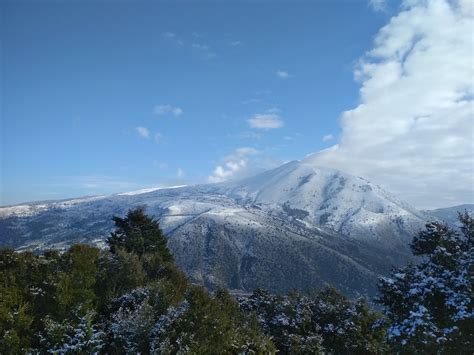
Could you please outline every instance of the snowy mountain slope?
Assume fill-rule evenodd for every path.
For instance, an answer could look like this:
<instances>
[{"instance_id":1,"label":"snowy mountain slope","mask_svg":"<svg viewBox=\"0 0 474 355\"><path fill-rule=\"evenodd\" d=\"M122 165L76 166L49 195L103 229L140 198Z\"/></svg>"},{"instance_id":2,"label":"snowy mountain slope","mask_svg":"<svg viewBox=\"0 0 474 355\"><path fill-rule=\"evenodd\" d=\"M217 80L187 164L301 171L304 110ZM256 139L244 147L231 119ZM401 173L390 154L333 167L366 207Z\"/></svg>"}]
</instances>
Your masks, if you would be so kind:
<instances>
[{"instance_id":1,"label":"snowy mountain slope","mask_svg":"<svg viewBox=\"0 0 474 355\"><path fill-rule=\"evenodd\" d=\"M241 290L251 290L257 287L264 287L276 291L288 291L294 288L306 290L329 283L351 295L373 293L377 276L386 273L394 265L404 264L410 257L408 243L412 237L425 224L426 216L396 199L378 187L363 179L334 170L314 166L303 161L289 163L259 175L237 182L145 190L113 195L0 208L0 243L22 249L63 248L72 243L83 242L101 245L113 228L112 215L124 215L129 208L145 204L148 213L157 217L169 239L170 246L178 262L191 278L212 288L220 285Z\"/></svg>"},{"instance_id":2,"label":"snowy mountain slope","mask_svg":"<svg viewBox=\"0 0 474 355\"><path fill-rule=\"evenodd\" d=\"M208 211L179 227L170 234L170 245L179 264L196 280L210 287L222 284L233 289L248 290L260 287L287 292L295 288L307 291L316 286L331 284L351 295L374 293L374 281L380 273L386 273L392 265L406 259L406 255L395 250L387 250L380 246L344 237L317 227L310 227L297 222L272 216L257 208L248 207ZM196 234L203 237L196 239Z\"/></svg>"},{"instance_id":3,"label":"snowy mountain slope","mask_svg":"<svg viewBox=\"0 0 474 355\"><path fill-rule=\"evenodd\" d=\"M332 169L319 167L303 162L293 161L273 170L228 186L227 194L244 203L254 203L273 214L293 216L313 225L321 225L338 233L360 239L372 240L376 239L385 243L405 244L424 222L425 216L410 206L399 201L394 197L377 186L363 179Z\"/></svg>"},{"instance_id":4,"label":"snowy mountain slope","mask_svg":"<svg viewBox=\"0 0 474 355\"><path fill-rule=\"evenodd\" d=\"M470 216L474 215L474 204L465 204L463 205L455 206L446 208L442 208L433 210L429 210L423 211L426 215L435 217L440 220L450 225L455 226L459 226L458 213L462 213L467 212Z\"/></svg>"}]
</instances>

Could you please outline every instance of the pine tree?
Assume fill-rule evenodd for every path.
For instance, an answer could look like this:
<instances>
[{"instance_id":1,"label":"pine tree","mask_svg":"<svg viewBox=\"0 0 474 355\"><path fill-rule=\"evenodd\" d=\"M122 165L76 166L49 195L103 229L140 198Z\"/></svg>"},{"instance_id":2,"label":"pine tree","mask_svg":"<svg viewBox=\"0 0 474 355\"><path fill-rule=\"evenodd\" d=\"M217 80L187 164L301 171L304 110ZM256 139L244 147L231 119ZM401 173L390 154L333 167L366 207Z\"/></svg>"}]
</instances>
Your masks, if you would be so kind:
<instances>
[{"instance_id":1,"label":"pine tree","mask_svg":"<svg viewBox=\"0 0 474 355\"><path fill-rule=\"evenodd\" d=\"M391 278L381 278L379 285L380 295L378 302L384 306L387 315L392 323L389 329L388 337L395 350L405 353L420 351L435 353L471 353L474 346L474 321L473 276L474 254L473 240L474 222L466 213L459 216L461 233L441 223L435 222L426 225L426 230L420 232L411 245L413 253L421 258L420 263L392 271Z\"/></svg>"},{"instance_id":2,"label":"pine tree","mask_svg":"<svg viewBox=\"0 0 474 355\"><path fill-rule=\"evenodd\" d=\"M240 313L237 303L224 291L218 291L213 299L201 286L191 286L187 292L185 300L175 307L169 307L166 313L160 316L151 335L151 352L155 354L253 354L275 354L275 349L270 339L263 334L255 322L246 315Z\"/></svg>"},{"instance_id":3,"label":"pine tree","mask_svg":"<svg viewBox=\"0 0 474 355\"><path fill-rule=\"evenodd\" d=\"M48 316L44 320L44 326L40 334L40 346L34 353L68 354L96 354L104 347L104 333L94 324L95 314L93 311L86 311L79 306L74 312L74 316L70 319L64 319L61 321L56 321Z\"/></svg>"},{"instance_id":4,"label":"pine tree","mask_svg":"<svg viewBox=\"0 0 474 355\"><path fill-rule=\"evenodd\" d=\"M349 354L363 353L368 354L378 354L385 351L385 328L379 314L371 311L363 300L351 301L331 287L316 292L311 296L305 296L295 292L287 296L275 296L264 290L257 290L249 297L241 297L239 301L241 309L246 312L254 312L264 332L271 337L281 354L316 354L320 353Z\"/></svg>"},{"instance_id":5,"label":"pine tree","mask_svg":"<svg viewBox=\"0 0 474 355\"><path fill-rule=\"evenodd\" d=\"M158 253L164 262L169 262L173 261L173 257L167 247L167 241L161 230L157 221L151 217L145 215L143 206L130 210L125 218L113 217L115 223L116 229L107 240L109 246L112 253L116 253L119 248L122 248L128 252L137 254L140 257L146 253Z\"/></svg>"}]
</instances>

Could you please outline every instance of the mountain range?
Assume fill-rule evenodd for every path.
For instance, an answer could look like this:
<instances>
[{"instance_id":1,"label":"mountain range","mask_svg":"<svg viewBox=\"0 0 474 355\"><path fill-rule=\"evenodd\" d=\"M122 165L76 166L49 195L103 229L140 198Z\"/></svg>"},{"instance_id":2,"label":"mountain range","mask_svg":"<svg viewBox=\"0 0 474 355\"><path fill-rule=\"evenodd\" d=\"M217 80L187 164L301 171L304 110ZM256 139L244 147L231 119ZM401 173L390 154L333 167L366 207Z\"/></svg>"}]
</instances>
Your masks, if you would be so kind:
<instances>
[{"instance_id":1,"label":"mountain range","mask_svg":"<svg viewBox=\"0 0 474 355\"><path fill-rule=\"evenodd\" d=\"M145 205L147 213L156 217L169 239L169 245L178 263L193 282L202 284L211 289L224 286L236 292L247 292L257 288L265 288L275 292L286 292L297 289L307 292L316 287L333 285L351 297L375 294L377 277L388 273L392 267L402 265L412 260L408 244L428 220L441 219L453 224L457 210L474 210L474 204L431 211L419 211L367 180L332 169L320 167L304 160L289 162L277 168L243 180L224 183L149 189L106 196L97 196L57 201L39 202L0 208L0 243L17 249L41 251L50 248L64 249L73 243L90 243L105 247L104 240L113 229L112 215L124 216L129 208Z\"/></svg>"}]
</instances>

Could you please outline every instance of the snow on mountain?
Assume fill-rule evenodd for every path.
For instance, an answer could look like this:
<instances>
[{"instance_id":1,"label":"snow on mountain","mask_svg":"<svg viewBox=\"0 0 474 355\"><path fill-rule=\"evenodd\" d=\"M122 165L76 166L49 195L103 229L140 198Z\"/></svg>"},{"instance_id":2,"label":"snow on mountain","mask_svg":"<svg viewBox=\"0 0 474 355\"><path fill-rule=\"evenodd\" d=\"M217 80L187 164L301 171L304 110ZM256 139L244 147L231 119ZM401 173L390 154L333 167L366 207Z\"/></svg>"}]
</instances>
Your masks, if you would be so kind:
<instances>
[{"instance_id":1,"label":"snow on mountain","mask_svg":"<svg viewBox=\"0 0 474 355\"><path fill-rule=\"evenodd\" d=\"M455 206L446 208L442 208L431 210L422 211L427 215L435 217L439 220L453 226L459 226L460 224L458 217L458 213L462 213L467 212L470 216L474 215L474 204L465 204L463 205Z\"/></svg>"},{"instance_id":2,"label":"snow on mountain","mask_svg":"<svg viewBox=\"0 0 474 355\"><path fill-rule=\"evenodd\" d=\"M22 217L33 216L42 212L56 208L63 208L61 209L72 207L82 203L99 200L104 198L107 196L88 196L90 197L85 197L73 199L57 201L49 202L51 201L38 203L39 202L28 204L23 204L4 207L0 207L0 218L4 218L16 216L17 217Z\"/></svg>"},{"instance_id":3,"label":"snow on mountain","mask_svg":"<svg viewBox=\"0 0 474 355\"><path fill-rule=\"evenodd\" d=\"M278 168L233 184L229 184L226 194L234 197L244 203L251 203L256 204L273 214L291 216L315 225L321 225L338 233L360 239L387 239L387 229L391 230L390 235L396 236L398 242L405 243L425 220L425 216L409 205L399 201L393 196L375 185L360 177L356 177L333 169L318 167L305 162L293 161ZM396 242L391 239L384 242Z\"/></svg>"},{"instance_id":4,"label":"snow on mountain","mask_svg":"<svg viewBox=\"0 0 474 355\"><path fill-rule=\"evenodd\" d=\"M162 189L172 189L177 188L184 187L187 185L179 185L177 186L163 187L147 188L133 191L121 193L116 194L119 196L130 196L142 194L155 191Z\"/></svg>"},{"instance_id":5,"label":"snow on mountain","mask_svg":"<svg viewBox=\"0 0 474 355\"><path fill-rule=\"evenodd\" d=\"M125 215L129 208L145 205L148 213L155 215L169 238L169 244L179 264L192 279L211 288L221 285L234 289L249 290L259 287L285 292L295 288L306 290L330 283L351 295L374 293L376 278L381 274L387 273L393 265L400 265L410 260L409 242L413 236L426 222L426 215L401 202L377 186L363 179L335 170L315 166L305 161L294 161L253 177L235 182L143 190L113 195L0 208L0 243L22 249L66 248L71 243L83 242L103 245L104 238L113 230L112 215Z\"/></svg>"}]
</instances>

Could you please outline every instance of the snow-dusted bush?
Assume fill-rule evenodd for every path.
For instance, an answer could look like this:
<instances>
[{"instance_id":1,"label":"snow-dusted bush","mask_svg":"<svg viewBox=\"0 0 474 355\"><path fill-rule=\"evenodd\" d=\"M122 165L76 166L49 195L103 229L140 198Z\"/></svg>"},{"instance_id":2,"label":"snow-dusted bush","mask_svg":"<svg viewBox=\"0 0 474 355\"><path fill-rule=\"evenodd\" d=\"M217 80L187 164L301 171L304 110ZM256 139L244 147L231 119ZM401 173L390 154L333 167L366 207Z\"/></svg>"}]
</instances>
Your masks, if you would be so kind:
<instances>
[{"instance_id":1,"label":"snow-dusted bush","mask_svg":"<svg viewBox=\"0 0 474 355\"><path fill-rule=\"evenodd\" d=\"M280 352L292 354L311 354L327 352L340 354L361 352L370 353L380 353L384 349L384 327L379 315L369 310L368 306L362 301L351 301L333 289L328 288L309 296L305 296L295 293L288 296L276 296L262 290L257 290L249 297L239 297L239 303L242 310L246 312L254 312L264 332L269 335Z\"/></svg>"},{"instance_id":2,"label":"snow-dusted bush","mask_svg":"<svg viewBox=\"0 0 474 355\"><path fill-rule=\"evenodd\" d=\"M387 315L392 323L389 329L388 338L396 350L404 352L424 351L432 353L471 353L474 346L474 301L473 297L474 237L474 224L472 218L466 214L460 215L461 233L437 222L427 224L426 230L420 232L411 245L414 254L419 256L423 259L417 264L394 270L390 277L381 279L379 286L381 295L378 300L384 306Z\"/></svg>"},{"instance_id":3,"label":"snow-dusted bush","mask_svg":"<svg viewBox=\"0 0 474 355\"><path fill-rule=\"evenodd\" d=\"M41 345L41 349L46 350L47 353L54 354L97 354L104 346L104 334L93 321L95 317L95 313L91 311L84 312L80 309L78 309L74 318L70 320L66 320L58 322L48 317L44 320L44 330L39 335Z\"/></svg>"}]
</instances>

